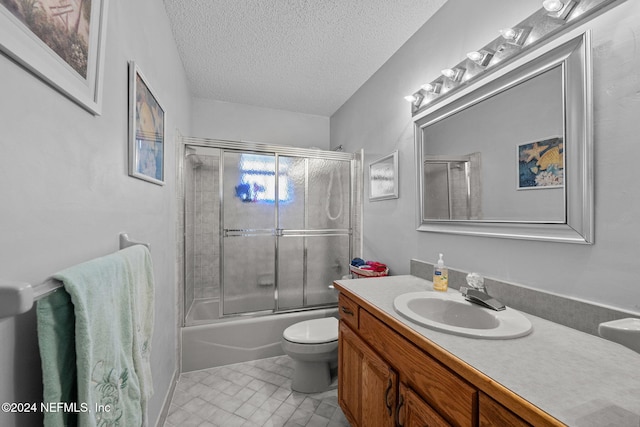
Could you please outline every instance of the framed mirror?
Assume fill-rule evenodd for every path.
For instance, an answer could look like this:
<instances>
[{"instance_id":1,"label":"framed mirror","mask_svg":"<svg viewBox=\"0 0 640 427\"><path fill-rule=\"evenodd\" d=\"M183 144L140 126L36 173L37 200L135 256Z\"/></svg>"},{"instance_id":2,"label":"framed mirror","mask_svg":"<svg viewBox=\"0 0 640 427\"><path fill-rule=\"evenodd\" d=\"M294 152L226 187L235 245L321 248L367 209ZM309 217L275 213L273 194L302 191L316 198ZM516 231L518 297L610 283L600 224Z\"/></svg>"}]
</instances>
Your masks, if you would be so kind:
<instances>
[{"instance_id":1,"label":"framed mirror","mask_svg":"<svg viewBox=\"0 0 640 427\"><path fill-rule=\"evenodd\" d=\"M418 208L418 230L436 232L577 243L593 243L593 212L592 119L590 41L589 33L583 33L567 41L559 41L532 53L533 59L525 59L508 67L490 81L420 115L414 119L417 168Z\"/></svg>"}]
</instances>

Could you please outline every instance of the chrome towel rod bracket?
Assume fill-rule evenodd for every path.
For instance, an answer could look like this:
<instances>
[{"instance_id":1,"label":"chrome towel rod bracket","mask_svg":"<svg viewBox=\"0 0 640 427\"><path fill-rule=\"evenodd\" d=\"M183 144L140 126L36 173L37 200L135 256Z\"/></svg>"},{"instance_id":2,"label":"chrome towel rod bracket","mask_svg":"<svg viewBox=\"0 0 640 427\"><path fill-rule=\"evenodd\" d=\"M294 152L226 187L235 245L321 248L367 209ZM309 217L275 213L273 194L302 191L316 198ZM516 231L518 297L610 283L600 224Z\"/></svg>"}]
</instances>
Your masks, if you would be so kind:
<instances>
[{"instance_id":1,"label":"chrome towel rod bracket","mask_svg":"<svg viewBox=\"0 0 640 427\"><path fill-rule=\"evenodd\" d=\"M0 319L11 317L29 311L32 307L35 301L54 292L58 289L62 287L62 282L51 278L34 288L31 284L24 282L9 281L0 279ZM121 250L138 244L143 245L150 249L150 245L148 244L131 240L126 233L119 233L119 247Z\"/></svg>"}]
</instances>

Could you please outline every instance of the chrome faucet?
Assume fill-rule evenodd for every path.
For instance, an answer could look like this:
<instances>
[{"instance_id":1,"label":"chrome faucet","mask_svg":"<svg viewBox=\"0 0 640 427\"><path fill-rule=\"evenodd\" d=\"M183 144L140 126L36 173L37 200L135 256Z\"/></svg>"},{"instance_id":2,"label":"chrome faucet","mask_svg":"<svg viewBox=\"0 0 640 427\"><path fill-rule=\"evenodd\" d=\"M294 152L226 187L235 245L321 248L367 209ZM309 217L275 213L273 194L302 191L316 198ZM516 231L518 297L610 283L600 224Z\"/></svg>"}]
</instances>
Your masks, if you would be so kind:
<instances>
[{"instance_id":1,"label":"chrome faucet","mask_svg":"<svg viewBox=\"0 0 640 427\"><path fill-rule=\"evenodd\" d=\"M469 301L497 311L501 311L506 309L505 305L497 300L491 297L486 290L483 277L476 273L469 273L467 276L467 283L469 287L460 286L460 291L467 301Z\"/></svg>"}]
</instances>

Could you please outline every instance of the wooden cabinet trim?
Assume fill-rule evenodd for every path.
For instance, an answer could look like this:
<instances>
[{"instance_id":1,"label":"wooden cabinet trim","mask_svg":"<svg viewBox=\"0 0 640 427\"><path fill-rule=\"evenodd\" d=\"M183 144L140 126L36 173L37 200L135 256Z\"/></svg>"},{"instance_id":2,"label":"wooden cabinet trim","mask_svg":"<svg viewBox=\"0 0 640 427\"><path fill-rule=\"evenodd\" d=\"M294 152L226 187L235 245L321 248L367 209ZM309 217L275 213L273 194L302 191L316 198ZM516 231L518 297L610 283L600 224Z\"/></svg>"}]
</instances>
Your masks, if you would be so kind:
<instances>
[{"instance_id":1,"label":"wooden cabinet trim","mask_svg":"<svg viewBox=\"0 0 640 427\"><path fill-rule=\"evenodd\" d=\"M383 359L344 322L340 322L339 330L340 336L340 347L339 351L340 363L340 368L351 369L346 373L341 373L339 379L339 403L351 425L366 427L372 426L381 427L391 427L395 425L396 415L398 383L398 373ZM353 363L344 363L348 357ZM344 383L348 376L349 384Z\"/></svg>"},{"instance_id":2,"label":"wooden cabinet trim","mask_svg":"<svg viewBox=\"0 0 640 427\"><path fill-rule=\"evenodd\" d=\"M477 394L476 390L440 363L426 354L367 312L363 310L360 315L360 334L371 347L400 372L402 380L418 393L424 400L453 425L470 427L477 425Z\"/></svg>"},{"instance_id":3,"label":"wooden cabinet trim","mask_svg":"<svg viewBox=\"0 0 640 427\"><path fill-rule=\"evenodd\" d=\"M399 392L399 400L397 412L398 419L395 425L405 427L413 427L425 425L432 427L451 427L451 425L445 420L419 396L410 388L401 382Z\"/></svg>"},{"instance_id":4,"label":"wooden cabinet trim","mask_svg":"<svg viewBox=\"0 0 640 427\"><path fill-rule=\"evenodd\" d=\"M339 296L338 308L340 319L344 321L356 330L359 328L359 308L358 304L354 302L345 296L341 293Z\"/></svg>"},{"instance_id":5,"label":"wooden cabinet trim","mask_svg":"<svg viewBox=\"0 0 640 427\"><path fill-rule=\"evenodd\" d=\"M361 409L360 405L361 397L361 367L363 355L361 349L358 345L359 339L351 329L342 322L339 323L339 346L338 355L339 371L338 400L344 414L349 422L353 426L359 426L361 419Z\"/></svg>"},{"instance_id":6,"label":"wooden cabinet trim","mask_svg":"<svg viewBox=\"0 0 640 427\"><path fill-rule=\"evenodd\" d=\"M502 426L519 427L531 427L531 425L503 406L498 403L486 394L481 392L479 396L479 427L498 427Z\"/></svg>"}]
</instances>

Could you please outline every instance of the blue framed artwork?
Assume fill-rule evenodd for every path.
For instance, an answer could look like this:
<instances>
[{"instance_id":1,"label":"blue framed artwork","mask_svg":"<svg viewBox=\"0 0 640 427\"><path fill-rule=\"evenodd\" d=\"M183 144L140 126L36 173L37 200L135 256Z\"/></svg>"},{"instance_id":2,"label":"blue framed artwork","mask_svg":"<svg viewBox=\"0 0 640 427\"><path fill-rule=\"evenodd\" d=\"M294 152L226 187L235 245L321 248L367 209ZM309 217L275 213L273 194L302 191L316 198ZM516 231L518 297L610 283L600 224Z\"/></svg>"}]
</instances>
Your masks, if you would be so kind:
<instances>
[{"instance_id":1,"label":"blue framed artwork","mask_svg":"<svg viewBox=\"0 0 640 427\"><path fill-rule=\"evenodd\" d=\"M164 185L165 124L166 122L165 111L157 97L153 93L149 85L136 64L132 60L129 64L129 175L144 180L160 185Z\"/></svg>"},{"instance_id":2,"label":"blue framed artwork","mask_svg":"<svg viewBox=\"0 0 640 427\"><path fill-rule=\"evenodd\" d=\"M564 146L562 137L553 137L543 140L519 144L517 147L517 155L518 175L517 190L539 189L564 187Z\"/></svg>"}]
</instances>

